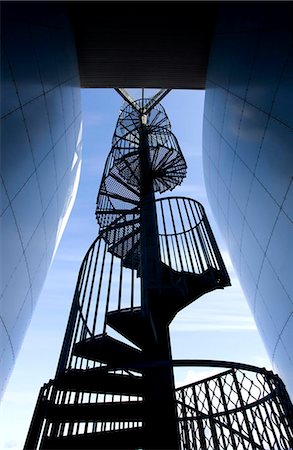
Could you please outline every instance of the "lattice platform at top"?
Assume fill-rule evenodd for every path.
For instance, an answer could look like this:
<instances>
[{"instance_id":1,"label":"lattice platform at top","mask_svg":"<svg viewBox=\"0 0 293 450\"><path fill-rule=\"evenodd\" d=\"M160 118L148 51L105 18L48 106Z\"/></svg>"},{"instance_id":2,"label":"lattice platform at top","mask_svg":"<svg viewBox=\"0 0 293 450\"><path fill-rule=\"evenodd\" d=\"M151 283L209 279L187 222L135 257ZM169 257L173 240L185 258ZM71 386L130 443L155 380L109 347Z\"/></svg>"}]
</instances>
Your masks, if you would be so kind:
<instances>
[{"instance_id":1,"label":"lattice platform at top","mask_svg":"<svg viewBox=\"0 0 293 450\"><path fill-rule=\"evenodd\" d=\"M164 109L161 105L157 105L145 117L142 113L143 109L143 100L138 100L137 104L140 111L129 105L122 109L119 116L112 141L112 147L107 159L97 200L96 218L101 227L108 225L117 217L115 211L132 209L139 205L141 190L141 182L140 157L142 138L142 126L147 133L150 169L154 192L162 193L180 185L186 174L186 163L176 138L170 130L170 123ZM108 215L109 211L113 212L113 216ZM103 213L107 214L106 218Z\"/></svg>"}]
</instances>

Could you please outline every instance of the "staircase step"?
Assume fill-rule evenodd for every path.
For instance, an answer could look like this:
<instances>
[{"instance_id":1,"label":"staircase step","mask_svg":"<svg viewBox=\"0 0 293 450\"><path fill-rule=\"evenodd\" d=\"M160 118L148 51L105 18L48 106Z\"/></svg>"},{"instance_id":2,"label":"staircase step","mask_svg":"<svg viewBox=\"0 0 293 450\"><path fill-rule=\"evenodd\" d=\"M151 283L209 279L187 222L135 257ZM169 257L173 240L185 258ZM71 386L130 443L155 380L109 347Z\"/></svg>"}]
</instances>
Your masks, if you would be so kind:
<instances>
[{"instance_id":1,"label":"staircase step","mask_svg":"<svg viewBox=\"0 0 293 450\"><path fill-rule=\"evenodd\" d=\"M62 389L96 393L101 392L126 395L143 395L144 389L144 385L142 377L139 377L132 374L127 375L118 373L112 373L102 368L95 368L93 369L88 369L84 370L72 369L61 375L55 380L56 387Z\"/></svg>"},{"instance_id":2,"label":"staircase step","mask_svg":"<svg viewBox=\"0 0 293 450\"><path fill-rule=\"evenodd\" d=\"M138 363L142 362L142 356L141 351L124 343L119 341L105 333L82 341L75 344L72 352L77 356L84 358L109 364L120 367L127 367L127 362L128 363ZM124 366L125 362L126 366Z\"/></svg>"},{"instance_id":3,"label":"staircase step","mask_svg":"<svg viewBox=\"0 0 293 450\"><path fill-rule=\"evenodd\" d=\"M137 270L140 266L140 247L139 249L140 243L140 236L130 251L124 256L123 261L123 265L124 267ZM139 272L136 276L140 276Z\"/></svg>"},{"instance_id":4,"label":"staircase step","mask_svg":"<svg viewBox=\"0 0 293 450\"><path fill-rule=\"evenodd\" d=\"M52 449L84 450L91 449L104 449L135 450L143 447L145 439L145 431L141 428L128 428L130 429L123 430L109 431L97 433L90 433L79 435L74 435L59 437L47 437L44 439L42 448L49 450Z\"/></svg>"},{"instance_id":5,"label":"staircase step","mask_svg":"<svg viewBox=\"0 0 293 450\"><path fill-rule=\"evenodd\" d=\"M221 271L214 268L210 267L202 273L197 274L186 272L179 272L172 269L164 264L162 264L163 281L162 294L160 300L153 303L152 306L154 309L154 315L157 319L162 320L165 318L166 323L170 323L171 321L178 312L203 295L216 289L222 289L226 286L230 285L229 281Z\"/></svg>"},{"instance_id":6,"label":"staircase step","mask_svg":"<svg viewBox=\"0 0 293 450\"><path fill-rule=\"evenodd\" d=\"M54 423L70 421L76 422L89 421L140 421L144 420L144 403L141 401L127 401L123 402L118 402L82 403L62 404L58 405L48 402L47 415L49 421Z\"/></svg>"},{"instance_id":7,"label":"staircase step","mask_svg":"<svg viewBox=\"0 0 293 450\"><path fill-rule=\"evenodd\" d=\"M108 312L106 318L107 324L113 328L116 331L139 347L144 348L146 343L153 339L153 334L150 325L149 321L142 314L141 307L136 307L134 308L128 308L122 309L118 311L112 311Z\"/></svg>"}]
</instances>

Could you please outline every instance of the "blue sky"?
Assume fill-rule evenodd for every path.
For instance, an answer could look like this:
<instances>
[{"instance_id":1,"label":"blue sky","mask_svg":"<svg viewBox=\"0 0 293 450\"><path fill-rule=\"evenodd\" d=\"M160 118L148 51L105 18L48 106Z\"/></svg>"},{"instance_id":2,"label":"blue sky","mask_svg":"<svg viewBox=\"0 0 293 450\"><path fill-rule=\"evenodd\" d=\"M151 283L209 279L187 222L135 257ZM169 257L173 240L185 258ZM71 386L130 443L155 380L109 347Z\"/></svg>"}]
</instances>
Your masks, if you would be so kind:
<instances>
[{"instance_id":1,"label":"blue sky","mask_svg":"<svg viewBox=\"0 0 293 450\"><path fill-rule=\"evenodd\" d=\"M95 90L82 90L83 130L83 161L79 188L75 204L49 273L16 364L0 406L0 449L22 449L40 387L50 379L54 377L75 285L80 264L87 249L95 238L98 230L94 214L97 195L106 157L110 149L111 141L122 100L114 89L97 89ZM188 169L187 176L180 187L176 188L171 194L194 198L203 204L224 259L232 282L232 286L203 296L178 314L171 325L171 337L173 357L178 358L231 360L253 364L272 369L228 255L227 249L209 207L204 184L202 169L202 130L204 91L173 90L162 102L172 125L172 130L178 140L187 162ZM198 374L194 369L178 370L175 375L179 385L209 373L209 368L202 368Z\"/></svg>"}]
</instances>

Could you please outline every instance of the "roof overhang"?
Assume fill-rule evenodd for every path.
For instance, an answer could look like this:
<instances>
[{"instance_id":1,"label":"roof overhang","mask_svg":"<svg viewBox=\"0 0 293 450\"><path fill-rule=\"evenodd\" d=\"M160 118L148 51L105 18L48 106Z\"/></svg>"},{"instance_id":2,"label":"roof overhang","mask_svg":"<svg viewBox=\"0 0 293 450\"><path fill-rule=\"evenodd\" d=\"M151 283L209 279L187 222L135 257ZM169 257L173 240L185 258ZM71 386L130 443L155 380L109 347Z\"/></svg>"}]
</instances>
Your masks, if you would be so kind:
<instances>
[{"instance_id":1,"label":"roof overhang","mask_svg":"<svg viewBox=\"0 0 293 450\"><path fill-rule=\"evenodd\" d=\"M208 62L209 52L219 2L180 1L87 1L71 1L65 3L70 15L75 38L80 72L81 88L116 88L120 87L131 88L139 87L152 88L204 89Z\"/></svg>"}]
</instances>

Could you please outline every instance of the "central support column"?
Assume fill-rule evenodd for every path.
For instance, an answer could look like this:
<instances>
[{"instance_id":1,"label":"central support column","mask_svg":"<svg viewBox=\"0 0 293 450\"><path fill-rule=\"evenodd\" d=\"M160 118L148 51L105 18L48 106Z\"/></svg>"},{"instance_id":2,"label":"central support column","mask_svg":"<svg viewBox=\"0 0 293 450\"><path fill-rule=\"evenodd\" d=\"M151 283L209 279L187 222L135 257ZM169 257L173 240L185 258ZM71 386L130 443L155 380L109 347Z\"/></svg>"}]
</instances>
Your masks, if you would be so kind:
<instances>
[{"instance_id":1,"label":"central support column","mask_svg":"<svg viewBox=\"0 0 293 450\"><path fill-rule=\"evenodd\" d=\"M140 143L141 217L140 215L141 251L141 294L142 312L151 329L152 339L146 340L144 348L142 349L146 363L146 368L144 372L146 387L145 403L146 409L146 421L145 426L147 439L146 448L151 449L163 449L174 450L179 448L179 438L178 433L173 370L171 365L163 365L163 361L168 362L172 361L168 325L155 314L153 305L160 300L163 294L159 242L153 179L146 121L146 116L142 116Z\"/></svg>"}]
</instances>

